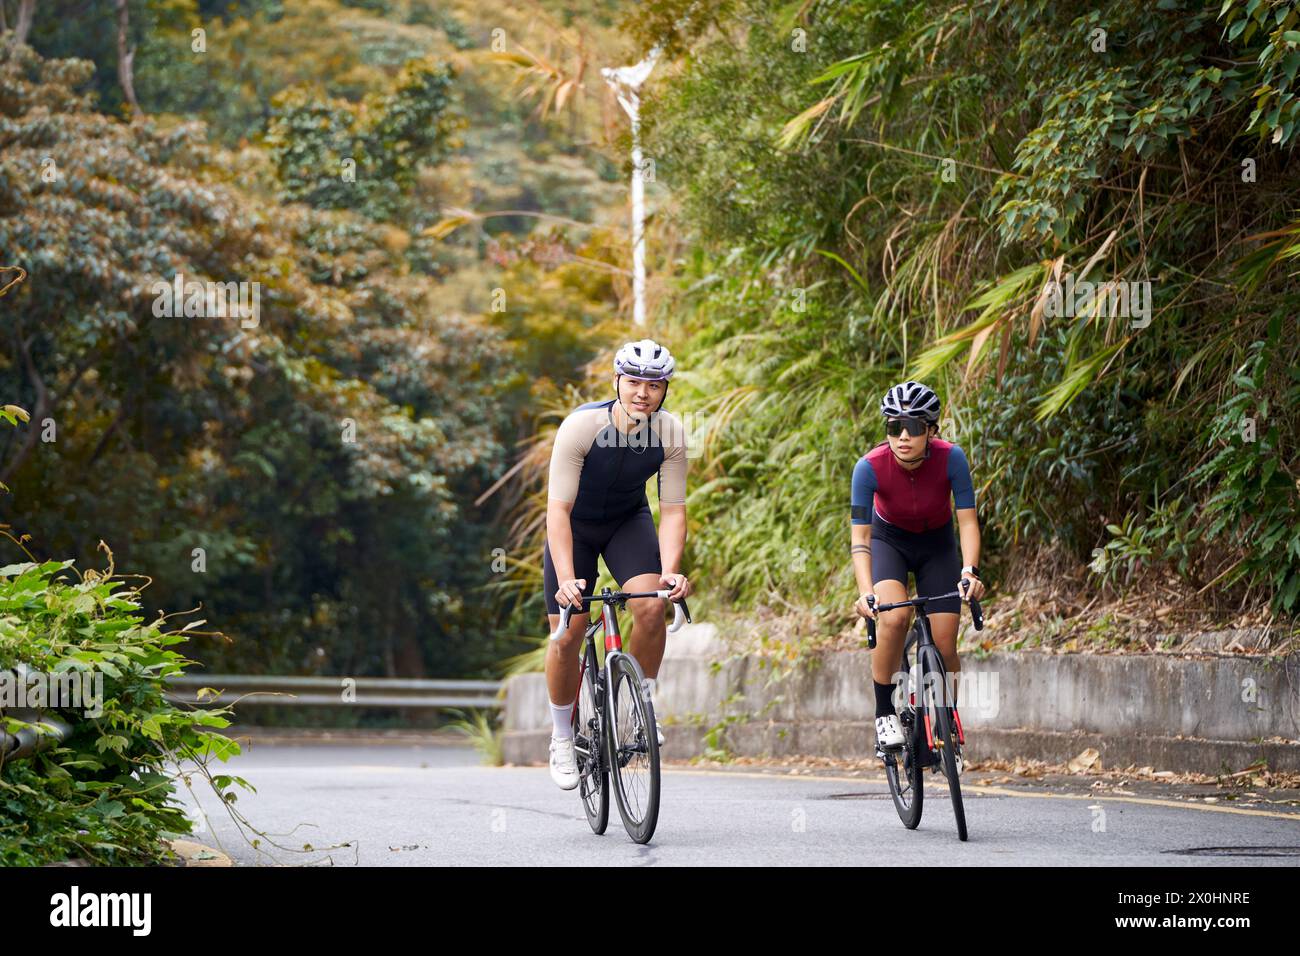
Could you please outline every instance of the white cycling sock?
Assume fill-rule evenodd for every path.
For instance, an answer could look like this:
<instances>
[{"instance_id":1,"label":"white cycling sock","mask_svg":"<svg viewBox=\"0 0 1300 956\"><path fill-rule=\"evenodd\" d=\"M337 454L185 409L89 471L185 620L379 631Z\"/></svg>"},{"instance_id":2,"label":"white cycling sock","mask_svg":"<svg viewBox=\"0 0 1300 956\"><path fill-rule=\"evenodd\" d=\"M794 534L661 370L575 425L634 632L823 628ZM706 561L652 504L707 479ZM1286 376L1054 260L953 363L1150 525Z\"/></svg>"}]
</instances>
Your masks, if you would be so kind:
<instances>
[{"instance_id":1,"label":"white cycling sock","mask_svg":"<svg viewBox=\"0 0 1300 956\"><path fill-rule=\"evenodd\" d=\"M557 739L573 739L572 718L573 703L565 705L557 705L548 701L553 722L553 729L552 738Z\"/></svg>"},{"instance_id":2,"label":"white cycling sock","mask_svg":"<svg viewBox=\"0 0 1300 956\"><path fill-rule=\"evenodd\" d=\"M653 701L654 694L656 686L656 678L645 678L644 681L647 696Z\"/></svg>"}]
</instances>

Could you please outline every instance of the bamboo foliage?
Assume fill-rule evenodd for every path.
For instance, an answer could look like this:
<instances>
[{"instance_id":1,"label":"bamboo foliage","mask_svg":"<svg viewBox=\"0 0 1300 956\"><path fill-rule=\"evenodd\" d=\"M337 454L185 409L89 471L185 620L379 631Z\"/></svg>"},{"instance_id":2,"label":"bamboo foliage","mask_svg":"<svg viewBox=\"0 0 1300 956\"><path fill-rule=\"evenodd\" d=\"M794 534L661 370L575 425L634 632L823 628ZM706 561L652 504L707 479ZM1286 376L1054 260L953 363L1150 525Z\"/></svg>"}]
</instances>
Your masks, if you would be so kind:
<instances>
[{"instance_id":1,"label":"bamboo foliage","mask_svg":"<svg viewBox=\"0 0 1300 956\"><path fill-rule=\"evenodd\" d=\"M1088 558L1146 536L1170 541L1164 551L1136 556L1138 565L1165 562L1193 582L1234 582L1233 601L1296 610L1300 556L1277 543L1300 532L1296 458L1300 415L1285 398L1296 385L1300 182L1292 159L1300 62L1299 3L1246 0L1210 5L1105 3L1091 7L1010 0L943 5L865 1L808 4L797 15L820 45L792 58L778 26L787 20L754 0L694 47L690 65L649 111L650 144L666 170L684 170L679 219L700 247L684 278L680 325L691 332L700 409L742 409L710 433L705 462L709 483L691 498L705 513L696 552L741 600L762 601L771 588L809 587L815 604L843 585L843 503L853 459L878 435L868 417L885 385L908 377L926 380L944 396L947 426L972 456L993 558L1027 548ZM1242 414L1255 401L1258 444L1234 440L1227 415ZM815 572L795 572L787 558L797 529ZM1199 508L1217 514L1204 536L1194 532ZM797 315L787 306L794 290L814 304Z\"/></svg>"}]
</instances>

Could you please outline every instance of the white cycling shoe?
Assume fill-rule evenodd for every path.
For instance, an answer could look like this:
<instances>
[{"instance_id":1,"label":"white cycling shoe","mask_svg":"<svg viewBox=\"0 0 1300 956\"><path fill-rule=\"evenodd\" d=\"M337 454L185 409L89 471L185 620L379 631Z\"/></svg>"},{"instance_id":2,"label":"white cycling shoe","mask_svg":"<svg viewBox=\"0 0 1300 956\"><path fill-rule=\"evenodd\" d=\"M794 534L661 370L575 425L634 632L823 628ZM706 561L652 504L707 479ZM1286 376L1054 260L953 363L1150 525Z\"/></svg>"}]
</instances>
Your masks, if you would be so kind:
<instances>
[{"instance_id":1,"label":"white cycling shoe","mask_svg":"<svg viewBox=\"0 0 1300 956\"><path fill-rule=\"evenodd\" d=\"M550 744L549 768L552 780L563 790L571 790L577 788L580 779L576 761L574 742L572 738L552 738Z\"/></svg>"},{"instance_id":2,"label":"white cycling shoe","mask_svg":"<svg viewBox=\"0 0 1300 956\"><path fill-rule=\"evenodd\" d=\"M885 749L892 749L901 748L904 744L904 736L900 721L896 714L876 717L876 730L878 747Z\"/></svg>"},{"instance_id":3,"label":"white cycling shoe","mask_svg":"<svg viewBox=\"0 0 1300 956\"><path fill-rule=\"evenodd\" d=\"M657 742L662 747L665 743L665 737L659 724L657 714L655 717L655 726ZM634 710L633 713L636 726L639 730L641 726L639 711Z\"/></svg>"},{"instance_id":4,"label":"white cycling shoe","mask_svg":"<svg viewBox=\"0 0 1300 956\"><path fill-rule=\"evenodd\" d=\"M647 678L644 685L647 693L647 700L653 704L653 695L656 684L655 679ZM665 743L665 737L659 724L657 711L655 717L655 726L657 742L661 748Z\"/></svg>"}]
</instances>

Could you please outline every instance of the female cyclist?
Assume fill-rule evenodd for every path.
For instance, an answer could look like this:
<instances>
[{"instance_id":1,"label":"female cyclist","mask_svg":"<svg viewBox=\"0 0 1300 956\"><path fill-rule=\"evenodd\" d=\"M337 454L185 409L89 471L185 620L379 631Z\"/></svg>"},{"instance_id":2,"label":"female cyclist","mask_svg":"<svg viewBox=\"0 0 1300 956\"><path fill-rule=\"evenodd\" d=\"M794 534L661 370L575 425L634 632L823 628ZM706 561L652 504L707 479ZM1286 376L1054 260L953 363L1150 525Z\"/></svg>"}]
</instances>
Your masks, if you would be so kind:
<instances>
[{"instance_id":1,"label":"female cyclist","mask_svg":"<svg viewBox=\"0 0 1300 956\"><path fill-rule=\"evenodd\" d=\"M851 555L860 596L854 609L864 617L877 618L874 604L907 600L908 573L915 574L917 594L924 597L962 589L960 581L970 581L963 599L980 598L985 591L978 572L980 537L973 486L965 452L958 446L937 437L940 402L933 389L912 380L889 388L880 403L887 438L856 462L851 481ZM902 747L904 740L893 697L895 675L899 670L912 608L899 608L878 616L876 651L872 655L877 741L881 749ZM961 600L952 598L927 605L933 636L949 675L960 671L956 643ZM951 501L955 503L961 552L953 530Z\"/></svg>"}]
</instances>

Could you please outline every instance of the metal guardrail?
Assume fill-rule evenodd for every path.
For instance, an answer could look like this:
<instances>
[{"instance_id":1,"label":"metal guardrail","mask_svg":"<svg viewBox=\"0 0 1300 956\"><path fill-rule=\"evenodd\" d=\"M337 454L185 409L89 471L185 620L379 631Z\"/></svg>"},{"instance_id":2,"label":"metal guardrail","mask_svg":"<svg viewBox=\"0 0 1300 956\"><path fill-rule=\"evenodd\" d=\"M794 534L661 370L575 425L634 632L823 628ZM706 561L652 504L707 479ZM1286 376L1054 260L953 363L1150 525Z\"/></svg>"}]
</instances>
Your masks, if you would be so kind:
<instances>
[{"instance_id":1,"label":"metal guardrail","mask_svg":"<svg viewBox=\"0 0 1300 956\"><path fill-rule=\"evenodd\" d=\"M165 697L175 703L194 703L200 688L209 687L221 692L215 697L205 697L204 702L220 706L233 703L308 706L347 706L413 708L474 708L499 709L504 705L499 695L504 682L480 680L315 677L211 674L169 677ZM43 710L11 708L0 715L47 727L43 734L33 727L19 728L14 734L0 728L0 761L20 759L63 742L72 733L68 722Z\"/></svg>"},{"instance_id":2,"label":"metal guardrail","mask_svg":"<svg viewBox=\"0 0 1300 956\"><path fill-rule=\"evenodd\" d=\"M174 703L195 703L198 690L207 686L221 692L215 697L205 697L204 702L220 706L237 702L241 705L260 704L304 706L350 706L408 708L474 708L499 709L504 705L499 695L503 681L384 678L362 678L241 675L206 674L169 677L164 696ZM46 725L45 734L27 726L11 733L0 727L0 761L20 759L63 742L73 732L68 722L43 710L11 708L1 714L29 723Z\"/></svg>"},{"instance_id":3,"label":"metal guardrail","mask_svg":"<svg viewBox=\"0 0 1300 956\"><path fill-rule=\"evenodd\" d=\"M357 677L359 678L209 674L176 676L168 679L166 697L174 703L194 703L199 689L206 687L219 691L219 695L205 697L203 703L226 705L238 701L240 705L343 706L411 708L501 708L502 704L499 694L504 682L495 681Z\"/></svg>"},{"instance_id":4,"label":"metal guardrail","mask_svg":"<svg viewBox=\"0 0 1300 956\"><path fill-rule=\"evenodd\" d=\"M0 728L0 762L28 757L37 752L55 746L65 740L71 734L71 727L63 720L45 712L32 709L11 708L6 711L0 709L0 716L6 716L32 724L45 725L46 732L40 733L33 727L20 728L14 734Z\"/></svg>"},{"instance_id":5,"label":"metal guardrail","mask_svg":"<svg viewBox=\"0 0 1300 956\"><path fill-rule=\"evenodd\" d=\"M20 759L58 745L68 738L72 732L71 726L63 719L49 712L48 708L11 707L7 709L0 707L0 718L5 716L30 724L41 725L41 731L33 726L19 728L13 734L0 724L0 761ZM0 671L0 680L24 680L31 669L28 665L20 662L11 669Z\"/></svg>"}]
</instances>

